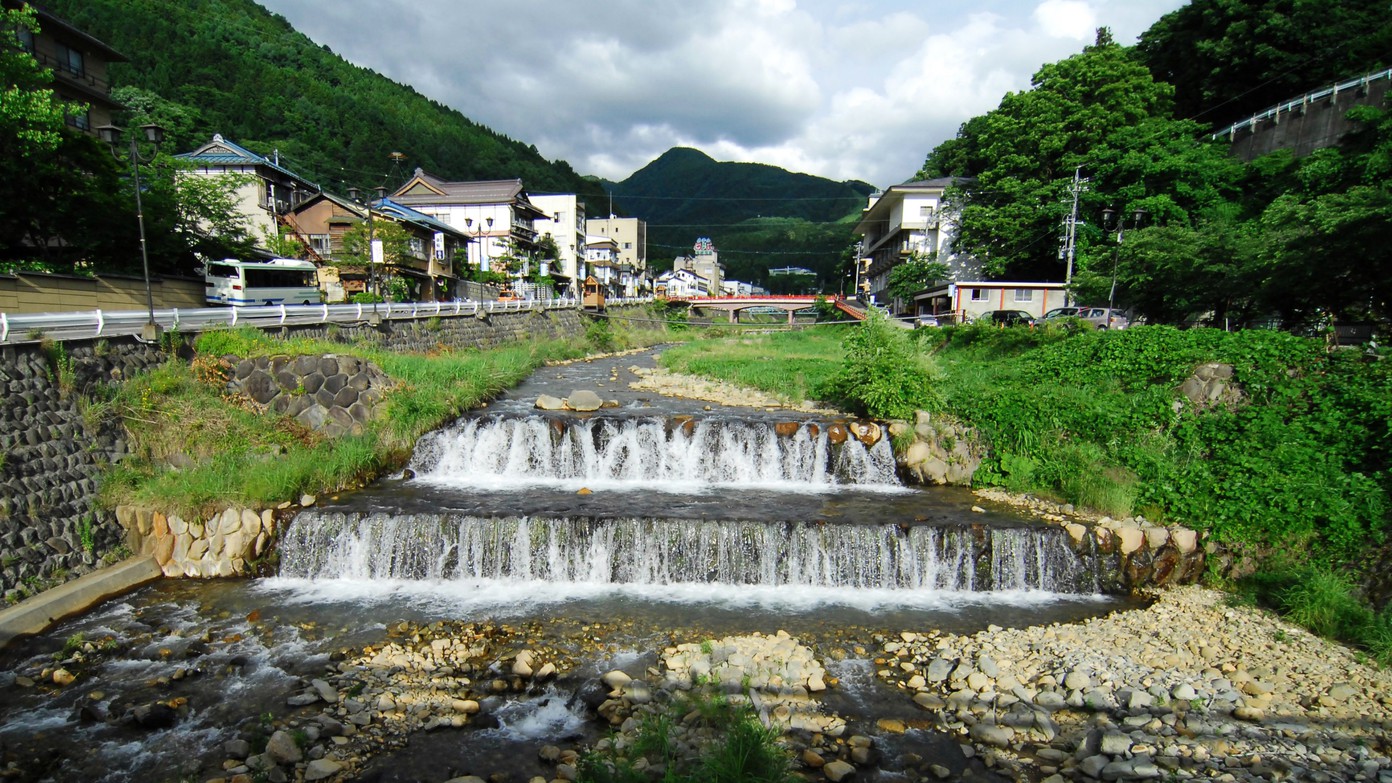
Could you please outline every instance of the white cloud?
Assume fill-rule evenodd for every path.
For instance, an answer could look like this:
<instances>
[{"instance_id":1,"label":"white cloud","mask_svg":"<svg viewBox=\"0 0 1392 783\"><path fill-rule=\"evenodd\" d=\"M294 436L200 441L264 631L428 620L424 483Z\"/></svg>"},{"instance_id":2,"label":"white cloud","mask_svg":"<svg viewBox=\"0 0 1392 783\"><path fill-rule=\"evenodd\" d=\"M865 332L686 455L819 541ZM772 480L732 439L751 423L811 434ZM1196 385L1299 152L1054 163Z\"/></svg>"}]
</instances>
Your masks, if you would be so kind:
<instances>
[{"instance_id":1,"label":"white cloud","mask_svg":"<svg viewBox=\"0 0 1392 783\"><path fill-rule=\"evenodd\" d=\"M970 117L994 107L1005 91L1024 89L1039 65L1078 52L1099 25L1111 25L1118 41L1128 42L1163 13L1181 5L1183 0L840 0L611 0L602 4L541 0L522 6L503 0L475 0L465 5L445 0L342 0L329 6L315 0L261 0L311 37L352 61L410 85L500 133L536 146L546 157L568 160L577 170L620 180L673 146L696 146L717 159L763 162L838 179L862 179L884 187L913 175L927 153Z\"/></svg>"},{"instance_id":2,"label":"white cloud","mask_svg":"<svg viewBox=\"0 0 1392 783\"><path fill-rule=\"evenodd\" d=\"M1035 8L1032 16L1046 35L1056 38L1063 38L1087 42L1091 40L1098 25L1096 13L1088 3L1081 0L1046 0Z\"/></svg>"}]
</instances>

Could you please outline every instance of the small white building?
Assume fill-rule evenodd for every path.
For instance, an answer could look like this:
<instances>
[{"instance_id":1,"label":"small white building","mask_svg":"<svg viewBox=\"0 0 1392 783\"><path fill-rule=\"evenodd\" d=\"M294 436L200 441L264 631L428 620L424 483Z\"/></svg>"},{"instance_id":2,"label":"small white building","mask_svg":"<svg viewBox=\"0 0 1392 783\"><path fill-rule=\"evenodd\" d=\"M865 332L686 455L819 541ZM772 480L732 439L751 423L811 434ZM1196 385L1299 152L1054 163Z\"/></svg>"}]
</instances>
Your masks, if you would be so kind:
<instances>
[{"instance_id":1,"label":"small white building","mask_svg":"<svg viewBox=\"0 0 1392 783\"><path fill-rule=\"evenodd\" d=\"M585 257L589 272L604 288L609 295L619 295L621 291L618 264L618 243L613 238L599 235L588 235L585 241Z\"/></svg>"},{"instance_id":2,"label":"small white building","mask_svg":"<svg viewBox=\"0 0 1392 783\"><path fill-rule=\"evenodd\" d=\"M961 181L956 177L904 183L872 195L854 231L863 237L858 274L861 295L867 295L899 312L908 311L910 302L891 302L887 290L891 271L916 255L948 266L950 280L975 279L980 277L979 264L971 257L955 253L952 246L958 218L944 201L946 190Z\"/></svg>"},{"instance_id":3,"label":"small white building","mask_svg":"<svg viewBox=\"0 0 1392 783\"><path fill-rule=\"evenodd\" d=\"M664 296L670 299L687 299L695 297L715 296L719 290L719 283L704 277L688 269L676 269L661 274L654 283L657 296Z\"/></svg>"},{"instance_id":4,"label":"small white building","mask_svg":"<svg viewBox=\"0 0 1392 783\"><path fill-rule=\"evenodd\" d=\"M210 142L191 152L179 154L174 157L193 165L189 172L196 176L214 177L232 174L250 175L250 179L237 190L238 210L249 221L251 238L263 246L267 237L278 236L281 217L321 191L320 187L280 164L278 152L269 158L251 151L215 133Z\"/></svg>"},{"instance_id":5,"label":"small white building","mask_svg":"<svg viewBox=\"0 0 1392 783\"><path fill-rule=\"evenodd\" d=\"M1067 293L1064 283L991 281L963 281L943 284L924 291L914 297L913 315L932 314L960 323L973 320L984 312L996 310L1021 310L1036 318L1042 317L1049 310L1066 305Z\"/></svg>"},{"instance_id":6,"label":"small white building","mask_svg":"<svg viewBox=\"0 0 1392 783\"><path fill-rule=\"evenodd\" d=\"M520 179L454 182L441 179L416 168L412 178L391 196L392 200L451 226L471 238L469 264L475 269L490 271L499 265L499 261L516 253L525 255L535 251L537 235L535 221L549 216L533 204ZM519 276L525 271L518 267L513 274Z\"/></svg>"}]
</instances>

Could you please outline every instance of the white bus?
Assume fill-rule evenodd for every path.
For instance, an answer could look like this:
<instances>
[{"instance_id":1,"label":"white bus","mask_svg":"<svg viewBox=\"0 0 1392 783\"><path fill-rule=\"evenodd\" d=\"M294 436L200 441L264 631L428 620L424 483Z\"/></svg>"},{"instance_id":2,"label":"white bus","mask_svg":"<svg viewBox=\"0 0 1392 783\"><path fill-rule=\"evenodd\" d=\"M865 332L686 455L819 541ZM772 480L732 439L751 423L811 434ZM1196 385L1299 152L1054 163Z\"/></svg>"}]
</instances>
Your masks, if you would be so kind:
<instances>
[{"instance_id":1,"label":"white bus","mask_svg":"<svg viewBox=\"0 0 1392 783\"><path fill-rule=\"evenodd\" d=\"M321 302L321 295L317 283L317 267L310 261L277 258L267 261L247 261L228 259L207 262L205 271L206 289L205 298L208 303L238 306L250 306L288 304L317 304Z\"/></svg>"}]
</instances>

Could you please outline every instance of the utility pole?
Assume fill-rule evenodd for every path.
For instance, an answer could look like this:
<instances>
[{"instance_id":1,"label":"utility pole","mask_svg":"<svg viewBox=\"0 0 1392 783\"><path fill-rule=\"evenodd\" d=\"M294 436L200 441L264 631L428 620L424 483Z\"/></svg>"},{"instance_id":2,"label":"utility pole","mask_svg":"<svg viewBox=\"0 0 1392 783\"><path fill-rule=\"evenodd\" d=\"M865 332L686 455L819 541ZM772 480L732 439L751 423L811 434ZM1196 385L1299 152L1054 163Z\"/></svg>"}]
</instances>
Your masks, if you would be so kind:
<instances>
[{"instance_id":1,"label":"utility pole","mask_svg":"<svg viewBox=\"0 0 1392 783\"><path fill-rule=\"evenodd\" d=\"M1076 245L1076 230L1078 219L1079 196L1083 189L1083 184L1089 180L1081 177L1081 165L1075 168L1074 177L1070 186L1070 191L1072 195L1072 205L1070 215L1066 225L1064 254L1066 259L1065 296L1065 304L1072 306L1071 280L1073 273Z\"/></svg>"}]
</instances>

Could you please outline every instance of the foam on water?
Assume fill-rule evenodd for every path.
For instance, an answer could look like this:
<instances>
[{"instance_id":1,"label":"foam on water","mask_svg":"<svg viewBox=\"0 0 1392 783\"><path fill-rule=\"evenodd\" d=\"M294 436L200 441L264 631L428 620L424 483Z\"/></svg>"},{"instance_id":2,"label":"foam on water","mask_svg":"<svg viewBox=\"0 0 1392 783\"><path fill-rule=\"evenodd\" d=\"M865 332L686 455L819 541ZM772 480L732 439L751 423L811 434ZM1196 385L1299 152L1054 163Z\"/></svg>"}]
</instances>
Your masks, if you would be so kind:
<instances>
[{"instance_id":1,"label":"foam on water","mask_svg":"<svg viewBox=\"0 0 1392 783\"><path fill-rule=\"evenodd\" d=\"M883 439L869 449L853 438L838 446L830 444L825 428L802 423L791 436L778 436L772 423L706 418L687 429L658 418L596 418L563 421L540 416L472 418L422 437L418 442L410 466L418 481L437 486L518 490L533 486L578 490L582 488L616 490L660 489L665 492L692 493L732 487L789 492L825 492L846 484L873 491L900 491L891 446Z\"/></svg>"},{"instance_id":2,"label":"foam on water","mask_svg":"<svg viewBox=\"0 0 1392 783\"><path fill-rule=\"evenodd\" d=\"M558 583L536 580L462 580L440 581L376 579L314 579L279 577L260 580L251 588L287 605L345 604L366 607L404 607L441 616L471 616L518 617L547 612L572 602L628 601L679 606L715 606L775 613L811 614L830 607L848 608L869 613L887 609L952 613L978 607L1046 607L1068 602L1104 603L1112 599L1096 594L1078 595L1039 590L966 591L936 591L803 586L793 591L777 586L722 584L666 584Z\"/></svg>"},{"instance_id":3,"label":"foam on water","mask_svg":"<svg viewBox=\"0 0 1392 783\"><path fill-rule=\"evenodd\" d=\"M552 686L548 686L543 694L526 700L506 702L494 713L499 721L499 727L491 731L506 739L514 741L537 740L553 740L580 733L589 719L588 706L572 695L558 691Z\"/></svg>"}]
</instances>

